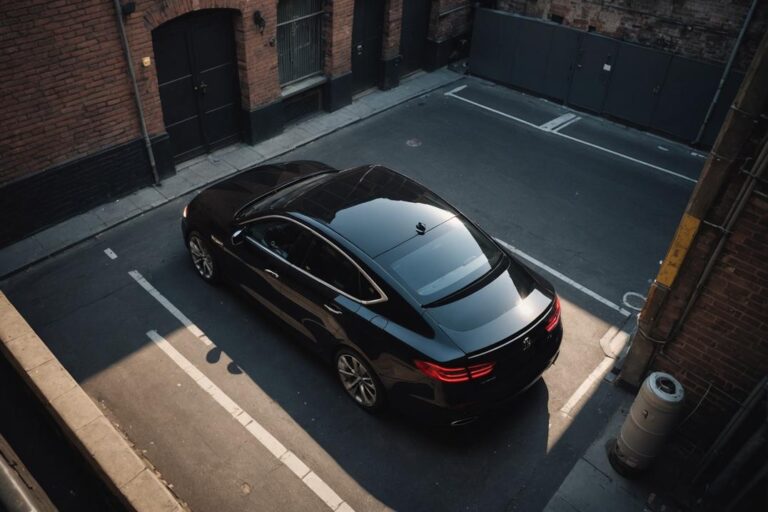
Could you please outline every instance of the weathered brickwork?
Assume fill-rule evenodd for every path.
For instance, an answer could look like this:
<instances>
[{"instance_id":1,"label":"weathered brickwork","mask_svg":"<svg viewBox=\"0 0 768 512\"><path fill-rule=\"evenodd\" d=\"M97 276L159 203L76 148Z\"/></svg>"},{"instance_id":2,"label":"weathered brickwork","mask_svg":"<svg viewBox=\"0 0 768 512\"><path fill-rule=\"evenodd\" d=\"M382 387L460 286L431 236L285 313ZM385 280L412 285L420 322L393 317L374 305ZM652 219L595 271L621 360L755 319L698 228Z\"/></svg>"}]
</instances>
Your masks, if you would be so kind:
<instances>
[{"instance_id":1,"label":"weathered brickwork","mask_svg":"<svg viewBox=\"0 0 768 512\"><path fill-rule=\"evenodd\" d=\"M112 4L97 0L75 3L65 1L32 0L23 2L3 2L0 29L0 69L6 70L0 100L0 185L54 165L111 146L129 141L139 136L139 127Z\"/></svg>"},{"instance_id":2,"label":"weathered brickwork","mask_svg":"<svg viewBox=\"0 0 768 512\"><path fill-rule=\"evenodd\" d=\"M382 59L388 60L398 56L400 49L402 11L403 2L408 0L387 0L384 22L384 29L382 49Z\"/></svg>"},{"instance_id":3,"label":"weathered brickwork","mask_svg":"<svg viewBox=\"0 0 768 512\"><path fill-rule=\"evenodd\" d=\"M685 431L704 446L721 430L724 424L761 378L768 373L768 276L768 189L764 183L757 186L730 233L709 278L705 281L702 292L674 340L669 342L653 364L653 368L671 373L680 379L686 389L689 404L702 404L690 418ZM667 300L658 323L657 332L669 333L682 313L692 290L720 238L719 230L711 226L704 226L694 242L671 296ZM745 179L744 174L734 177L707 217L708 222L718 225L723 223Z\"/></svg>"},{"instance_id":4,"label":"weathered brickwork","mask_svg":"<svg viewBox=\"0 0 768 512\"><path fill-rule=\"evenodd\" d=\"M597 0L496 0L496 8L528 16L549 19L562 18L562 23L579 29L590 30L622 40L652 47L691 58L707 61L721 63L727 60L752 0L684 0L670 1L648 0L617 0L609 2ZM737 70L742 71L746 69L768 25L768 2L759 2L736 63Z\"/></svg>"},{"instance_id":5,"label":"weathered brickwork","mask_svg":"<svg viewBox=\"0 0 768 512\"><path fill-rule=\"evenodd\" d=\"M466 0L433 0L430 21L430 39L439 42L468 33L471 29L474 10L474 2Z\"/></svg>"},{"instance_id":6,"label":"weathered brickwork","mask_svg":"<svg viewBox=\"0 0 768 512\"><path fill-rule=\"evenodd\" d=\"M351 71L351 63L350 59L351 51L352 29L354 10L354 0L336 0L333 2L329 2L326 7L329 16L325 26L324 36L325 50L325 72L331 77L338 77Z\"/></svg>"}]
</instances>

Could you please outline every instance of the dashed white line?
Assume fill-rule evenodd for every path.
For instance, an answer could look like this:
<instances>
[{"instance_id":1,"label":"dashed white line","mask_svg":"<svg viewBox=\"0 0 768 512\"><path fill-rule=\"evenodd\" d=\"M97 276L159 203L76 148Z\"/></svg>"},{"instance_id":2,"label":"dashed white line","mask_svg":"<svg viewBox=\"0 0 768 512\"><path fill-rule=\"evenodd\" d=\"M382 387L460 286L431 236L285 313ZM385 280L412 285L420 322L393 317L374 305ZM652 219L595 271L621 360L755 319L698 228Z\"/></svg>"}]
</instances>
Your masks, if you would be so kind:
<instances>
[{"instance_id":1,"label":"dashed white line","mask_svg":"<svg viewBox=\"0 0 768 512\"><path fill-rule=\"evenodd\" d=\"M114 260L118 257L116 253L109 248L108 248L104 250L104 252L110 259Z\"/></svg>"},{"instance_id":2,"label":"dashed white line","mask_svg":"<svg viewBox=\"0 0 768 512\"><path fill-rule=\"evenodd\" d=\"M551 267L500 239L496 238L495 240L506 247L512 252L518 256L535 265L568 284L597 301L614 310L626 316L630 316L631 313L617 304L605 298Z\"/></svg>"},{"instance_id":3,"label":"dashed white line","mask_svg":"<svg viewBox=\"0 0 768 512\"><path fill-rule=\"evenodd\" d=\"M146 333L149 338L201 388L207 393L237 421L277 459L296 475L305 485L333 511L354 512L352 508L320 477L305 464L301 459L288 449L275 437L257 421L241 408L222 390L206 377L165 339L153 330Z\"/></svg>"},{"instance_id":4,"label":"dashed white line","mask_svg":"<svg viewBox=\"0 0 768 512\"><path fill-rule=\"evenodd\" d=\"M582 119L580 116L576 116L576 117L565 123L555 128L552 132L555 133L559 134L561 130L562 130L568 127Z\"/></svg>"},{"instance_id":5,"label":"dashed white line","mask_svg":"<svg viewBox=\"0 0 768 512\"><path fill-rule=\"evenodd\" d=\"M128 273L132 278L154 298L167 310L183 324L186 328L206 346L212 346L211 340L206 336L204 332L200 329L187 317L167 299L157 290L136 270L133 270Z\"/></svg>"},{"instance_id":6,"label":"dashed white line","mask_svg":"<svg viewBox=\"0 0 768 512\"><path fill-rule=\"evenodd\" d=\"M584 396L593 386L600 379L610 370L615 360L610 357L605 357L581 384L559 411L567 416L571 416L572 411Z\"/></svg>"},{"instance_id":7,"label":"dashed white line","mask_svg":"<svg viewBox=\"0 0 768 512\"><path fill-rule=\"evenodd\" d=\"M566 113L537 127L544 131L549 131L553 130L559 126L569 122L578 116L572 113Z\"/></svg>"},{"instance_id":8,"label":"dashed white line","mask_svg":"<svg viewBox=\"0 0 768 512\"><path fill-rule=\"evenodd\" d=\"M459 100L504 117L515 121L538 130L547 132L610 154L656 170L692 183L697 183L697 180L676 172L670 170L609 149L565 134L559 131L581 118L573 119L555 129L545 127L548 123L544 125L539 126L517 117L460 96L455 93L466 88L466 84L460 88L445 93L445 95Z\"/></svg>"}]
</instances>

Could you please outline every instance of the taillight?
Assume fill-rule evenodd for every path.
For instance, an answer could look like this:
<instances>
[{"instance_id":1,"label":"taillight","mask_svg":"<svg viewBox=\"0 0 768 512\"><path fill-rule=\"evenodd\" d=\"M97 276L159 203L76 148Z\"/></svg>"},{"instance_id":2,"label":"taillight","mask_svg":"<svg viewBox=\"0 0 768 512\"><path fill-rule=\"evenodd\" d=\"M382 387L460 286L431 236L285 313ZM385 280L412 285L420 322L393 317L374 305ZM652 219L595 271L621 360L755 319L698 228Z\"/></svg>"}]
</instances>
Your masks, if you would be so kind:
<instances>
[{"instance_id":1,"label":"taillight","mask_svg":"<svg viewBox=\"0 0 768 512\"><path fill-rule=\"evenodd\" d=\"M545 328L547 332L550 332L556 328L560 320L561 313L561 309L559 297L556 294L554 300L553 308L547 320Z\"/></svg>"},{"instance_id":2,"label":"taillight","mask_svg":"<svg viewBox=\"0 0 768 512\"><path fill-rule=\"evenodd\" d=\"M479 379L491 373L495 365L494 361L472 365L468 367L447 367L425 361L415 360L414 362L417 368L423 373L429 377L442 382L453 383L465 382L471 379Z\"/></svg>"}]
</instances>

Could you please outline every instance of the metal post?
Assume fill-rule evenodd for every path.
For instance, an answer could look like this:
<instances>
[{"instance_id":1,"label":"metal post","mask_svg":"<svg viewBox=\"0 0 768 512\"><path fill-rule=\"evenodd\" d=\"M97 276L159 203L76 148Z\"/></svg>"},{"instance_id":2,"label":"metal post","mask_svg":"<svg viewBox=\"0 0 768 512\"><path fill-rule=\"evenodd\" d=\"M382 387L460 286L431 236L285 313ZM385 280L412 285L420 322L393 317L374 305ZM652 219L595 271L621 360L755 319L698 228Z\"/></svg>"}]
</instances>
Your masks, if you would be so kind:
<instances>
[{"instance_id":1,"label":"metal post","mask_svg":"<svg viewBox=\"0 0 768 512\"><path fill-rule=\"evenodd\" d=\"M119 0L114 0L115 11L123 47L132 84L133 92L140 121L141 129L153 176L154 184L158 185L160 181L153 152L149 135L147 130L143 108L134 70L132 58L123 20L122 13L122 9Z\"/></svg>"},{"instance_id":2,"label":"metal post","mask_svg":"<svg viewBox=\"0 0 768 512\"><path fill-rule=\"evenodd\" d=\"M700 142L723 88L741 44L744 35L750 22L758 1L754 0L753 1L742 26L720 80L719 84L697 135L693 142L694 145Z\"/></svg>"}]
</instances>

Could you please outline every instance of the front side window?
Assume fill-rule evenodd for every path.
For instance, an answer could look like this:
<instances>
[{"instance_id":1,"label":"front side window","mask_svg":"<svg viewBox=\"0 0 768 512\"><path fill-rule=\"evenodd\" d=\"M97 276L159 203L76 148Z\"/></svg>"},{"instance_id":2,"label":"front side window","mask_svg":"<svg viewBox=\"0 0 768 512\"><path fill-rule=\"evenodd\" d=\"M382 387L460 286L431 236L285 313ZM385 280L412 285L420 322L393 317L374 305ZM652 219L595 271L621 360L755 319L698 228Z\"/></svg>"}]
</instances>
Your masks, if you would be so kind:
<instances>
[{"instance_id":1,"label":"front side window","mask_svg":"<svg viewBox=\"0 0 768 512\"><path fill-rule=\"evenodd\" d=\"M304 228L293 222L282 219L272 218L248 224L244 231L249 241L262 247L295 265L300 264L305 254L310 235Z\"/></svg>"}]
</instances>

